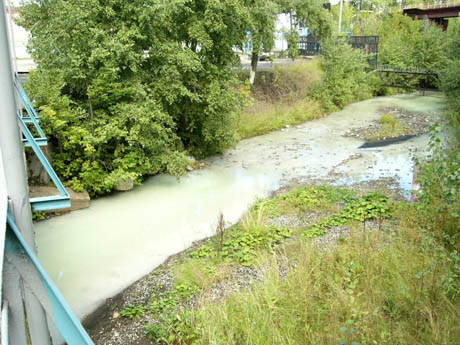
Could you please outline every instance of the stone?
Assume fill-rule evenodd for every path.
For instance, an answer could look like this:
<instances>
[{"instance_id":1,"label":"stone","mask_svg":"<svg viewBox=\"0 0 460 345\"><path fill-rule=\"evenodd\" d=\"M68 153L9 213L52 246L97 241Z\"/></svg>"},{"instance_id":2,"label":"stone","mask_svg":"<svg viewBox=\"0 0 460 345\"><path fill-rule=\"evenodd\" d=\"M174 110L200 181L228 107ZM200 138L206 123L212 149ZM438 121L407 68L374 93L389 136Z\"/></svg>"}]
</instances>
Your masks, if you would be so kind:
<instances>
[{"instance_id":1,"label":"stone","mask_svg":"<svg viewBox=\"0 0 460 345\"><path fill-rule=\"evenodd\" d=\"M117 191L128 191L132 190L134 186L134 182L133 179L127 178L129 179L118 180L116 184L115 189Z\"/></svg>"},{"instance_id":2,"label":"stone","mask_svg":"<svg viewBox=\"0 0 460 345\"><path fill-rule=\"evenodd\" d=\"M39 181L44 184L49 184L51 180L46 170L34 152L29 154L26 154L28 171L28 176ZM51 149L47 146L43 146L42 150L48 161L51 162L51 158L49 152Z\"/></svg>"},{"instance_id":3,"label":"stone","mask_svg":"<svg viewBox=\"0 0 460 345\"><path fill-rule=\"evenodd\" d=\"M62 211L72 211L87 208L90 206L90 198L88 193L85 189L83 192L76 192L69 188L66 189L70 196L71 200L71 207ZM40 197L51 196L59 195L59 191L56 187L48 186L29 186L30 198Z\"/></svg>"},{"instance_id":4,"label":"stone","mask_svg":"<svg viewBox=\"0 0 460 345\"><path fill-rule=\"evenodd\" d=\"M192 166L188 165L186 167L187 172L188 170L189 172L194 170Z\"/></svg>"}]
</instances>

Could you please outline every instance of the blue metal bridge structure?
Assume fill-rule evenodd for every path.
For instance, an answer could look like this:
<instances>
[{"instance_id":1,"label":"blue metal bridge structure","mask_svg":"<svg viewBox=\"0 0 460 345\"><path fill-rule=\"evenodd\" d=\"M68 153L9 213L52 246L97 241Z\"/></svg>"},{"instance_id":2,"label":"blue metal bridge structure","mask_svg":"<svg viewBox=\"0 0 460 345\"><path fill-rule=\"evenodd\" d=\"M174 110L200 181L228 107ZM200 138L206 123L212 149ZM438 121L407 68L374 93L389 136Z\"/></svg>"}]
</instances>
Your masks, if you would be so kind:
<instances>
[{"instance_id":1,"label":"blue metal bridge structure","mask_svg":"<svg viewBox=\"0 0 460 345\"><path fill-rule=\"evenodd\" d=\"M65 343L71 345L93 345L92 341L74 313L41 265L36 253L32 220L32 210L41 211L64 209L70 207L71 201L68 193L40 147L47 146L47 139L40 125L39 116L21 83L12 69L4 4L4 0L0 1L0 105L0 180L0 268L2 272L0 280L0 345L60 345ZM59 194L36 198L29 198L24 157L24 150L27 146L38 158L58 190Z\"/></svg>"}]
</instances>

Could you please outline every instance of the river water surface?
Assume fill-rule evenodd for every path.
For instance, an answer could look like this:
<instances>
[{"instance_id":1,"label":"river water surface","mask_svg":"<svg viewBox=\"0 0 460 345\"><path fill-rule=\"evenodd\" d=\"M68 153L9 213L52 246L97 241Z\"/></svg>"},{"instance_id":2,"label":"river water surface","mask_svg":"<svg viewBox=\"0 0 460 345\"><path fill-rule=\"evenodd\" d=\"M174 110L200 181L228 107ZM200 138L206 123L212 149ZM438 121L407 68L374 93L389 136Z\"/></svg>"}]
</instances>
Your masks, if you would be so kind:
<instances>
[{"instance_id":1,"label":"river water surface","mask_svg":"<svg viewBox=\"0 0 460 345\"><path fill-rule=\"evenodd\" d=\"M367 126L381 115L381 107L393 107L423 113L423 121L427 118L436 117L442 112L444 102L438 93L429 96L407 95L376 98L351 105L325 118L284 130L242 141L233 149L227 151L224 155L210 158L206 168L192 172L180 180L170 176L161 175L150 178L142 185L127 193L117 193L91 202L91 207L38 223L35 227L39 258L47 271L78 316L82 317L91 312L107 298L116 294L163 262L167 257L185 249L195 241L212 235L220 210L228 222L236 222L257 197L263 197L293 181L307 182L320 179L336 184L350 184L393 177L396 187L409 191L412 184L413 157L417 154L424 154L429 139L426 134L398 144L374 149L358 149L364 141L342 136L348 129Z\"/></svg>"}]
</instances>

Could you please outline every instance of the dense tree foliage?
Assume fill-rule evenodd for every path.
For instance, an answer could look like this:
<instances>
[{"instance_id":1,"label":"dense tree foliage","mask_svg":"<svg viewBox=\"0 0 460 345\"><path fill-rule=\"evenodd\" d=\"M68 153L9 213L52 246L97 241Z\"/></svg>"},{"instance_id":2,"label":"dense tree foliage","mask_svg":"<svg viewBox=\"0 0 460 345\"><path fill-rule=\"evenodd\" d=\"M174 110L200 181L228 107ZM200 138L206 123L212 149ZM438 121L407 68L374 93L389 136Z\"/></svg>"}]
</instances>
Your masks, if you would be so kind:
<instances>
[{"instance_id":1,"label":"dense tree foliage","mask_svg":"<svg viewBox=\"0 0 460 345\"><path fill-rule=\"evenodd\" d=\"M246 0L246 5L250 14L250 35L252 44L251 59L251 68L250 83L253 84L259 58L263 52L270 52L274 46L275 32L275 24L279 11L279 7L276 0Z\"/></svg>"},{"instance_id":2,"label":"dense tree foliage","mask_svg":"<svg viewBox=\"0 0 460 345\"><path fill-rule=\"evenodd\" d=\"M286 12L289 8L294 12L299 20L304 23L313 34L321 39L326 39L330 37L332 33L332 18L330 12L323 7L324 0L280 0L282 9Z\"/></svg>"},{"instance_id":3,"label":"dense tree foliage","mask_svg":"<svg viewBox=\"0 0 460 345\"><path fill-rule=\"evenodd\" d=\"M458 140L457 147L460 147L460 68L460 19L455 20L451 20L447 46L446 50L447 52L447 59L444 67L441 72L440 79L441 80L440 87L447 97L451 110L451 120L456 133L456 136Z\"/></svg>"},{"instance_id":4,"label":"dense tree foliage","mask_svg":"<svg viewBox=\"0 0 460 345\"><path fill-rule=\"evenodd\" d=\"M413 20L409 17L397 12L388 11L381 13L363 13L355 17L353 30L355 35L375 35L379 36L379 64L395 66L403 68L419 68L434 72L438 72L445 66L447 37L440 27L428 24L428 22L420 20ZM421 76L417 78L413 76L403 75L396 76L387 76L393 84L405 85L418 84L434 87L436 83L435 78L430 76Z\"/></svg>"},{"instance_id":5,"label":"dense tree foliage","mask_svg":"<svg viewBox=\"0 0 460 345\"><path fill-rule=\"evenodd\" d=\"M74 187L85 187L94 195L110 191L119 179L135 178L164 171L179 175L187 164L184 149L196 155L214 154L233 142L232 114L242 100L235 88L231 68L237 59L232 47L242 45L246 37L246 30L250 24L247 8L240 0L136 0L132 1L114 0L33 0L25 3L20 9L19 24L31 32L30 51L38 66L37 71L31 75L29 89L42 113L42 120L47 133L57 147L53 159L57 172Z\"/></svg>"}]
</instances>

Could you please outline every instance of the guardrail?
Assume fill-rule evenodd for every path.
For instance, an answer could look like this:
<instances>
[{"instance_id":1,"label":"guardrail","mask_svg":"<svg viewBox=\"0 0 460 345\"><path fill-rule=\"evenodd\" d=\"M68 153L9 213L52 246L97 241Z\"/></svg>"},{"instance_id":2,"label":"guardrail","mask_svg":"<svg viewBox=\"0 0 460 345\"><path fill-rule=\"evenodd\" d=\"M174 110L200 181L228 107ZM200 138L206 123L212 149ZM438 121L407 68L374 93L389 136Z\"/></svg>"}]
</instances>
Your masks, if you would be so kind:
<instances>
[{"instance_id":1,"label":"guardrail","mask_svg":"<svg viewBox=\"0 0 460 345\"><path fill-rule=\"evenodd\" d=\"M366 56L368 64L373 68L376 69L378 64L379 46L379 36L351 36L337 36L337 41L341 40L349 45L355 49L360 49ZM312 56L321 54L321 42L317 37L313 36L300 36L298 44L299 52L301 56Z\"/></svg>"},{"instance_id":2,"label":"guardrail","mask_svg":"<svg viewBox=\"0 0 460 345\"><path fill-rule=\"evenodd\" d=\"M24 345L29 343L42 345L41 338L36 338L31 329L30 324L33 314L30 309L26 297L29 292L37 298L39 306L46 316L46 326L40 329L41 334L48 334L44 337L51 340L53 345L60 345L65 342L69 345L94 345L87 333L39 262L34 252L27 244L14 220L8 200L6 180L4 173L4 163L0 147L0 273L0 331L0 345ZM23 286L19 285L22 280Z\"/></svg>"}]
</instances>

